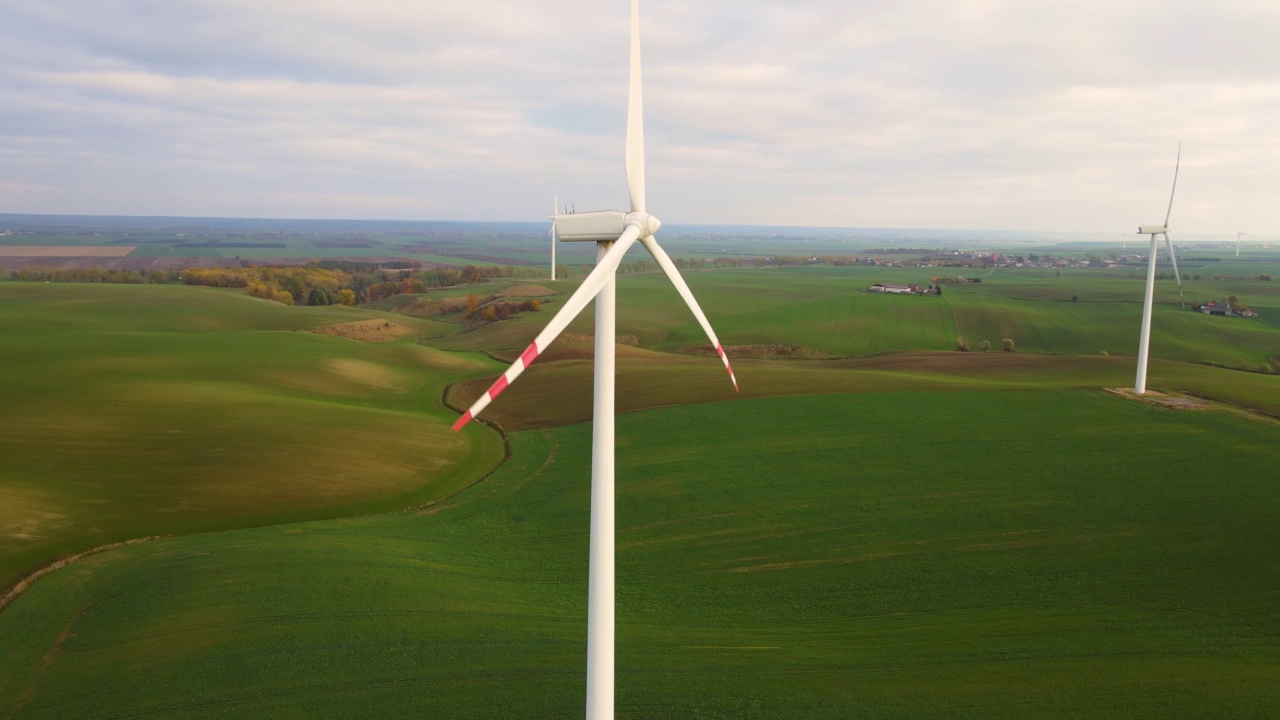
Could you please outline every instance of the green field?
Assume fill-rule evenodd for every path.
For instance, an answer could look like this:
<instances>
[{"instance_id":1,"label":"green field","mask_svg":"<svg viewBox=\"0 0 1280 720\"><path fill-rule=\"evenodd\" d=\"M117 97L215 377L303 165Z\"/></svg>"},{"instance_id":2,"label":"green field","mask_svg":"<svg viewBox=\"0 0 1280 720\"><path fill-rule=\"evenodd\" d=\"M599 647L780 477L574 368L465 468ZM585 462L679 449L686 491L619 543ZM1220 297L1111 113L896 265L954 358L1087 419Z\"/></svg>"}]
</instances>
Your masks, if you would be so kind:
<instances>
[{"instance_id":1,"label":"green field","mask_svg":"<svg viewBox=\"0 0 1280 720\"><path fill-rule=\"evenodd\" d=\"M831 359L733 360L742 391L737 396L716 359L680 352L707 342L665 277L648 273L619 279L619 357L618 714L619 718L756 717L1267 717L1280 703L1280 580L1273 560L1280 552L1280 377L1208 365L1254 369L1280 355L1280 319L1214 318L1179 309L1172 281L1159 288L1149 385L1210 400L1203 410L1169 410L1102 391L1132 385L1142 283L1102 270L1041 277L1002 270L933 298L862 293L874 281L927 281L928 268L814 267L686 273L725 346L785 345L825 352ZM193 287L0 283L0 398L0 587L60 556L138 537L170 537L89 556L42 578L0 612L0 718L345 716L577 717L583 704L591 372L590 340L559 341L473 425L455 435L447 427L546 323L579 281L555 282L542 310L470 330L456 315L424 320L397 311L412 295L356 307L284 307L233 291ZM415 337L372 344L307 332L318 326L363 319L409 326ZM1204 282L1262 308L1280 308L1269 282ZM1019 352L955 352L958 335L977 343L1013 337ZM432 296L489 295L524 280L439 290ZM589 310L569 330L591 333Z\"/></svg>"},{"instance_id":2,"label":"green field","mask_svg":"<svg viewBox=\"0 0 1280 720\"><path fill-rule=\"evenodd\" d=\"M22 574L61 555L132 538L394 509L439 498L475 480L502 455L497 438L448 433L449 412L439 402L444 387L456 374L484 366L409 343L370 345L298 330L325 324L381 316L374 312L339 307L289 308L231 291L162 286L6 284L0 284L0 396L5 398L0 430L0 585L6 588ZM394 319L429 333L439 323L400 317Z\"/></svg>"},{"instance_id":3,"label":"green field","mask_svg":"<svg viewBox=\"0 0 1280 720\"><path fill-rule=\"evenodd\" d=\"M1135 373L1133 358L1056 356L1021 353L950 353L887 353L864 359L825 361L744 360L733 363L741 388L740 397L756 398L803 394L819 395L836 392L866 392L890 390L904 393L941 391L1118 388L1132 387ZM589 345L582 343L554 347L485 411L485 418L510 431L583 422L591 418L592 374ZM617 409L624 412L730 399L735 395L722 366L704 357L680 356L622 347L618 348ZM1202 397L1266 417L1280 418L1280 384L1276 377L1183 363L1152 361L1148 377L1152 388ZM490 385L493 377L479 377L452 385L447 396L454 407L466 407Z\"/></svg>"},{"instance_id":4,"label":"green field","mask_svg":"<svg viewBox=\"0 0 1280 720\"><path fill-rule=\"evenodd\" d=\"M980 284L948 286L941 297L883 295L862 290L889 275L880 268L820 268L689 272L688 281L724 345L789 344L848 358L901 350L955 350L957 337L965 337L975 351L985 339L998 351L1004 338L1013 339L1018 350L1065 355L1137 355L1142 282L1107 277L1073 281L1069 288L1087 287L1114 300L1070 302L1070 290L1054 290L1050 280L1034 294L1026 278L995 275ZM1271 295L1251 295L1270 320L1215 317L1179 308L1175 289L1160 296L1153 318L1151 357L1196 363L1205 362L1252 370L1280 355L1280 312L1272 312L1266 302L1280 304L1280 284ZM670 352L707 343L705 336L664 276L649 274L618 279L618 334L634 336L641 347ZM441 349L475 351L524 349L546 322L544 315L526 314L508 322L496 323L433 343ZM595 315L588 308L568 329L591 334ZM576 286L576 280L545 284L567 292ZM552 297L544 310L555 311L557 298Z\"/></svg>"},{"instance_id":5,"label":"green field","mask_svg":"<svg viewBox=\"0 0 1280 720\"><path fill-rule=\"evenodd\" d=\"M881 393L753 400L629 414L619 419L618 716L627 718L996 717L1263 717L1280 702L1280 645L1274 632L1280 611L1274 552L1280 542L1277 427L1223 413L1160 410L1095 391ZM582 708L589 426L514 434L513 459L496 475L431 512L308 523L183 538L96 556L44 580L0 616L0 662L13 671L0 682L0 703L14 718L326 716L464 717L571 717Z\"/></svg>"}]
</instances>

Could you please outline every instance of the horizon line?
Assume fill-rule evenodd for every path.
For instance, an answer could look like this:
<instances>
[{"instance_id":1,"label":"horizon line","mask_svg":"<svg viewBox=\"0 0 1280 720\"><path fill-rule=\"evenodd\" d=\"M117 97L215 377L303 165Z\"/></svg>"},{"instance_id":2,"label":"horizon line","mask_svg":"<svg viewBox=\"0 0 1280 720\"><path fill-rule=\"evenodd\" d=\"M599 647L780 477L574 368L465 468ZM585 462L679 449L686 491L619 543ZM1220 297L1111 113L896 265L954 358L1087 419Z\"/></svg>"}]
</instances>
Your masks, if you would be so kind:
<instances>
[{"instance_id":1,"label":"horizon line","mask_svg":"<svg viewBox=\"0 0 1280 720\"><path fill-rule=\"evenodd\" d=\"M126 221L130 220L169 221L300 223L334 223L373 224L378 223L408 225L420 224L509 226L513 228L546 225L550 217L538 220L412 219L287 217L196 215L142 215L124 214L0 212L0 221L6 218ZM1000 228L959 228L916 226L868 226L764 224L699 222L695 223L667 222L665 226L668 230L690 228L733 228L754 229L773 228L783 230L821 232L848 231L934 232L945 233L981 233L1077 236L1084 235L1105 236L1098 239L1109 242L1132 234L1135 242L1141 242L1137 233L1121 233L1111 230L1069 230L1055 231ZM1235 242L1236 231L1218 233L1188 232L1184 234L1199 237L1222 235L1225 241ZM1275 237L1257 233L1247 233L1255 238ZM62 224L77 224L71 221Z\"/></svg>"}]
</instances>

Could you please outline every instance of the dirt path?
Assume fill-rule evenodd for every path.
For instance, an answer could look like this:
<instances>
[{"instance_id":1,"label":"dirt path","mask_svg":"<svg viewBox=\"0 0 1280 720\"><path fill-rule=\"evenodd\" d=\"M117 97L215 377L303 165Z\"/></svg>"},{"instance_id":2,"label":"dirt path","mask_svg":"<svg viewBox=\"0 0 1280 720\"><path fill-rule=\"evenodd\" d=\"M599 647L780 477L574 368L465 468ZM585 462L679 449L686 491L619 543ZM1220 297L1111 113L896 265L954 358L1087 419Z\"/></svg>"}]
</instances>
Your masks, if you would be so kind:
<instances>
[{"instance_id":1,"label":"dirt path","mask_svg":"<svg viewBox=\"0 0 1280 720\"><path fill-rule=\"evenodd\" d=\"M1212 397L1186 392L1166 392L1149 389L1142 395L1135 394L1133 388L1125 387L1123 388L1104 388L1107 392L1136 401L1171 410L1185 410L1196 411L1211 410L1234 413L1254 420L1280 425L1280 418Z\"/></svg>"}]
</instances>

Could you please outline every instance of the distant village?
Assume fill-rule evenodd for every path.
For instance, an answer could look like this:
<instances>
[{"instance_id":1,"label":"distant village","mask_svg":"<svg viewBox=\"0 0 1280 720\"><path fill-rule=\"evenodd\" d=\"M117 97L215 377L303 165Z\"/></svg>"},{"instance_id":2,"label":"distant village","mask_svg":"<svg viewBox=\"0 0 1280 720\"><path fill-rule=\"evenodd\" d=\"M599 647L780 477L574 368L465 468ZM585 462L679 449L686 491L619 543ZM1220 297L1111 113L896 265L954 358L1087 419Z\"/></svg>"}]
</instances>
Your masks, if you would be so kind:
<instances>
[{"instance_id":1,"label":"distant village","mask_svg":"<svg viewBox=\"0 0 1280 720\"><path fill-rule=\"evenodd\" d=\"M935 251L921 250L909 250L910 254L925 253L922 257L907 258L902 260L879 258L868 256L855 258L856 264L861 264L886 267L963 267L967 268L1026 267L1055 268L1078 267L1098 267L1090 259L1082 260L1064 257L1055 258L1047 254L1004 254L993 252L963 251L952 251L937 255ZM902 253L900 249L880 251L871 251L879 254L886 252ZM809 262L818 262L821 258L813 257ZM1102 258L1096 258L1097 263L1103 263Z\"/></svg>"},{"instance_id":2,"label":"distant village","mask_svg":"<svg viewBox=\"0 0 1280 720\"><path fill-rule=\"evenodd\" d=\"M939 252L922 249L914 249L907 252L921 256L899 260L868 256L853 258L856 264L889 267L957 267L989 269L994 268L1043 268L1047 269L1086 268L1144 267L1147 261L1146 254L1110 252L1105 256L1087 252L1083 258L1061 256L1057 257L1042 253L1007 253L956 250ZM877 255L890 253L905 254L901 249L872 250ZM826 258L812 257L809 262L820 262Z\"/></svg>"},{"instance_id":3,"label":"distant village","mask_svg":"<svg viewBox=\"0 0 1280 720\"><path fill-rule=\"evenodd\" d=\"M947 283L981 283L981 278L967 279L960 275L956 278L936 278L923 287L915 283L901 284L883 282L874 284L866 288L866 292L875 292L889 294L943 295L942 284ZM1258 318L1257 313L1247 306L1238 303L1234 296L1228 300L1206 302L1190 309L1209 315L1250 318Z\"/></svg>"},{"instance_id":4,"label":"distant village","mask_svg":"<svg viewBox=\"0 0 1280 720\"><path fill-rule=\"evenodd\" d=\"M1069 267L1084 268L1113 267L1146 263L1146 257L1138 254L1120 255L1112 253L1107 259L1091 254L1083 260L1034 254L1025 255L956 251L952 254L941 257L926 256L907 260L890 260L868 257L858 259L859 263L885 267L909 267L926 268L949 267L984 268L1016 267L1065 268ZM943 295L943 284L958 284L981 283L983 278L958 275L954 277L933 277L925 287L914 283L903 284L884 282L876 283L866 288L867 292L891 294ZM1224 300L1206 302L1189 308L1208 315L1232 317L1257 318L1259 314L1232 296ZM1185 279L1200 279L1199 275L1184 273ZM1257 278L1271 280L1269 274Z\"/></svg>"}]
</instances>

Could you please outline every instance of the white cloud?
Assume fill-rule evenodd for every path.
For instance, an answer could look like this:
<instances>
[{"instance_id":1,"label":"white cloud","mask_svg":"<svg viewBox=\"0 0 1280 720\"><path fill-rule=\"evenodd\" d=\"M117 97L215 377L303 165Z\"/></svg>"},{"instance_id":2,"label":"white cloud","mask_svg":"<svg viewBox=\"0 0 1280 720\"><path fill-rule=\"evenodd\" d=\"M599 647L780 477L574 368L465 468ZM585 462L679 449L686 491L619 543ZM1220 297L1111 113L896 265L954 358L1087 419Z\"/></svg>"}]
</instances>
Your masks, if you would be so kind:
<instances>
[{"instance_id":1,"label":"white cloud","mask_svg":"<svg viewBox=\"0 0 1280 720\"><path fill-rule=\"evenodd\" d=\"M1174 227L1196 233L1280 232L1271 197L1280 182L1280 56L1271 47L1280 30L1280 7L1274 3L1129 0L1031 3L1000 0L961 3L812 0L799 2L646 0L643 9L650 204L666 221L1116 231L1157 218L1165 203L1175 144L1185 148ZM625 206L621 154L626 95L627 3L476 1L462 2L238 0L69 0L40 4L0 0L0 169L0 182L12 190L0 197L0 211L476 219L541 219L553 188L582 208Z\"/></svg>"}]
</instances>

